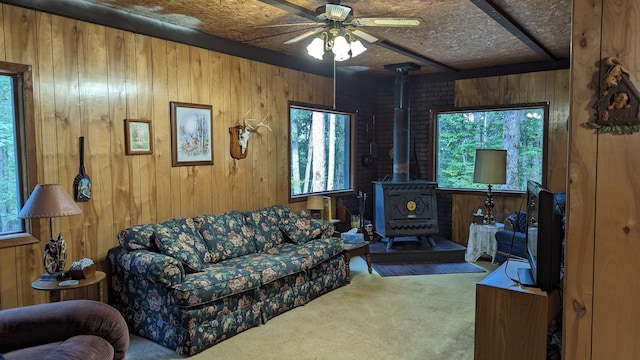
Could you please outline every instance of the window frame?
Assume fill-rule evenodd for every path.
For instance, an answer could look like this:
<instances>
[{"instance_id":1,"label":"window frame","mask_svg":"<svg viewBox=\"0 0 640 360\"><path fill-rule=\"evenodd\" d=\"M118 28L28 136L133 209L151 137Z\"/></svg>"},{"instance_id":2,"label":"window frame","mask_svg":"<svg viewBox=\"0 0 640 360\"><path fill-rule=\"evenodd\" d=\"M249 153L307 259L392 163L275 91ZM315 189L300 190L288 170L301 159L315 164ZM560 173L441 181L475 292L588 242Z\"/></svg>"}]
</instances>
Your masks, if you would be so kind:
<instances>
[{"instance_id":1,"label":"window frame","mask_svg":"<svg viewBox=\"0 0 640 360\"><path fill-rule=\"evenodd\" d=\"M288 113L287 152L287 179L288 199L289 203L305 201L308 196L316 195L335 196L352 195L356 193L357 179L356 181L357 167L356 159L357 145L357 139L356 135L357 125L357 112L353 111L349 111L337 110L327 106L306 103L293 101L289 101L287 108ZM346 115L350 116L349 127L350 131L349 142L349 174L350 180L348 189L308 193L297 195L292 195L291 172L291 111L292 107L294 108Z\"/></svg>"},{"instance_id":2,"label":"window frame","mask_svg":"<svg viewBox=\"0 0 640 360\"><path fill-rule=\"evenodd\" d=\"M433 165L431 169L431 177L437 182L438 152L439 137L438 126L438 115L444 113L472 112L497 110L501 111L531 109L532 108L544 108L542 143L542 157L541 184L545 187L547 182L548 160L549 138L548 134L550 114L550 103L548 102L536 102L498 105L478 106L458 107L436 108L430 110L432 142L431 147L431 160ZM471 193L476 193L486 192L482 189L466 188L452 188L447 187L438 189L450 192ZM512 194L526 194L526 188L523 190L509 190L493 189L492 193L505 195Z\"/></svg>"},{"instance_id":3,"label":"window frame","mask_svg":"<svg viewBox=\"0 0 640 360\"><path fill-rule=\"evenodd\" d=\"M35 124L32 71L32 66L0 61L0 74L13 77L15 81L14 92L16 119L16 137L20 195L20 202L21 206L25 203L31 190L37 182L36 151ZM23 220L23 232L0 235L0 248L11 247L35 243L41 241L32 235L40 232L40 221Z\"/></svg>"}]
</instances>

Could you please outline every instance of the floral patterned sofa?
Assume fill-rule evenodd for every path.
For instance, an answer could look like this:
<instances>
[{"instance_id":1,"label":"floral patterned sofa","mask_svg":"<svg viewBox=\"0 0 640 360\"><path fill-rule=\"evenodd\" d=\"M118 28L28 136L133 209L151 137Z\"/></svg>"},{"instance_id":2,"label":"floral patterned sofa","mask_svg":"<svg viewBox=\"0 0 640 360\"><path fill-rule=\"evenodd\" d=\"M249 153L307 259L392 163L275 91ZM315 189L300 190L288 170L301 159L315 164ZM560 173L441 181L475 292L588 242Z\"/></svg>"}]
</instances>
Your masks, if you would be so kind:
<instances>
[{"instance_id":1,"label":"floral patterned sofa","mask_svg":"<svg viewBox=\"0 0 640 360\"><path fill-rule=\"evenodd\" d=\"M111 302L123 315L132 331L185 355L192 355L245 330L264 323L283 312L304 304L323 294L346 284L345 265L342 240L332 236L333 226L328 222L312 219L308 215L292 213L288 207L279 205L248 212L231 211L221 214L172 219L159 224L136 225L123 230L118 235L120 246L108 250L108 258L112 266Z\"/></svg>"}]
</instances>

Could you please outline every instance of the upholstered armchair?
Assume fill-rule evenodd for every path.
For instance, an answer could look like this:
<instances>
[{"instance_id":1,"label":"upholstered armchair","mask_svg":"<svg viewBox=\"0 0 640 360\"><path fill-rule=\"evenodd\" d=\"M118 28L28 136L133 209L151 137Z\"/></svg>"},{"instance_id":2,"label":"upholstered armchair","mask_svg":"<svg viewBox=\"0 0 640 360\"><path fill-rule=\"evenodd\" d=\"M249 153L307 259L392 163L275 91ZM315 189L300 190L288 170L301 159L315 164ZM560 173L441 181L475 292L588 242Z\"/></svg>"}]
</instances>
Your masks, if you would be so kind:
<instances>
[{"instance_id":1,"label":"upholstered armchair","mask_svg":"<svg viewBox=\"0 0 640 360\"><path fill-rule=\"evenodd\" d=\"M129 332L123 317L116 309L107 304L98 301L88 300L71 300L67 301L27 306L0 311L0 359L12 360L17 359L69 359L73 360L124 359L129 345Z\"/></svg>"},{"instance_id":2,"label":"upholstered armchair","mask_svg":"<svg viewBox=\"0 0 640 360\"><path fill-rule=\"evenodd\" d=\"M507 258L510 255L517 258L526 258L526 213L521 211L517 211L505 219L505 226L504 230L499 231L494 235L497 243L497 247L495 259L496 263L503 263Z\"/></svg>"},{"instance_id":3,"label":"upholstered armchair","mask_svg":"<svg viewBox=\"0 0 640 360\"><path fill-rule=\"evenodd\" d=\"M497 244L497 248L495 261L499 263L503 263L509 255L519 258L526 258L526 236L525 232L527 228L526 224L527 220L527 213L519 210L505 219L505 229L497 232L495 236ZM562 223L564 229L565 216L566 196L566 192L556 192L554 195L557 208L562 215Z\"/></svg>"}]
</instances>

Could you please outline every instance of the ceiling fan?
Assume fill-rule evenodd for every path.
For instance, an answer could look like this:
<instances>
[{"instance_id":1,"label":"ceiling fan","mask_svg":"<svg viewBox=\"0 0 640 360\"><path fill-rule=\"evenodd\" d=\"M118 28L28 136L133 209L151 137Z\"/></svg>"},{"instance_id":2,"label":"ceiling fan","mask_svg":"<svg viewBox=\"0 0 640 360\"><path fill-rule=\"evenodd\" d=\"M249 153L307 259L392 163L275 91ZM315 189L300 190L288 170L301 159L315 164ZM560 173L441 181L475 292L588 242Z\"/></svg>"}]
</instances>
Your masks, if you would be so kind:
<instances>
[{"instance_id":1,"label":"ceiling fan","mask_svg":"<svg viewBox=\"0 0 640 360\"><path fill-rule=\"evenodd\" d=\"M312 13L308 10L282 0L262 0L262 1L289 11L293 10L299 15L311 18L314 22L268 25L261 27L308 26L313 26L313 28L291 39L284 42L284 44L293 44L313 36L317 37L307 46L307 50L312 57L322 60L323 52L331 50L336 61L342 61L360 54L366 50L359 40L364 40L369 43L375 43L381 39L363 30L362 27L406 27L415 28L423 26L423 19L416 17L408 17L404 18L394 17L365 17L359 18L354 16L352 7L340 5L340 2L327 4L319 7Z\"/></svg>"}]
</instances>

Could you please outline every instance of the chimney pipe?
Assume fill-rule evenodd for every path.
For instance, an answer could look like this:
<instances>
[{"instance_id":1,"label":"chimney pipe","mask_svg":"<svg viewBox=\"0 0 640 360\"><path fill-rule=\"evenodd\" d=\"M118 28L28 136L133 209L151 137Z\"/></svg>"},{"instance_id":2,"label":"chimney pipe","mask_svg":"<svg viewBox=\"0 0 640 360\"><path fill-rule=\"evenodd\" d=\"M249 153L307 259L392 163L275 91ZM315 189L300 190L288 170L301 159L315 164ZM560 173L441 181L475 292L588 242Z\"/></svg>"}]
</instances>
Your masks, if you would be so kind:
<instances>
[{"instance_id":1,"label":"chimney pipe","mask_svg":"<svg viewBox=\"0 0 640 360\"><path fill-rule=\"evenodd\" d=\"M385 68L396 73L394 88L394 107L393 156L393 182L408 182L410 173L409 168L410 144L410 105L409 82L408 71L420 69L419 65L412 63L404 63L400 64L385 65Z\"/></svg>"}]
</instances>

